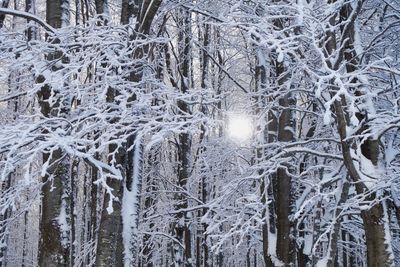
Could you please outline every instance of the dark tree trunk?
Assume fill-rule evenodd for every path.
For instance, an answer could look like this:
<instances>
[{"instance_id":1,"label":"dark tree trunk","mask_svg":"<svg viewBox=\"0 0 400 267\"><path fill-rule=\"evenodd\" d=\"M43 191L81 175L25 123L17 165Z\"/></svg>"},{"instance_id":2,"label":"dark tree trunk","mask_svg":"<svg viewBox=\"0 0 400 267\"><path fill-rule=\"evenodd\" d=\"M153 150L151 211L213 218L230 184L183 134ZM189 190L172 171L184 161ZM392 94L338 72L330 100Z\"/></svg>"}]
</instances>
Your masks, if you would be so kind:
<instances>
[{"instance_id":1,"label":"dark tree trunk","mask_svg":"<svg viewBox=\"0 0 400 267\"><path fill-rule=\"evenodd\" d=\"M146 184L145 196L144 205L144 214L143 216L145 219L153 215L154 210L153 212L152 208L155 204L156 194L158 194L153 191L158 191L158 186L154 176L157 176L162 160L160 153L160 147L155 147L152 152L149 153L147 160L147 162L153 164L146 164L148 169L147 173L152 175L147 175ZM151 235L146 234L143 238L143 245L144 243L142 263L140 266L147 267L151 267L156 266L152 258L153 250L155 245L151 239ZM149 226L149 229L153 229L155 225L152 221Z\"/></svg>"},{"instance_id":2,"label":"dark tree trunk","mask_svg":"<svg viewBox=\"0 0 400 267\"><path fill-rule=\"evenodd\" d=\"M68 1L64 0L47 0L46 3L46 19L47 23L51 25L54 28L60 28L62 27L62 23L63 17L62 19L63 11L63 5L68 4Z\"/></svg>"},{"instance_id":3,"label":"dark tree trunk","mask_svg":"<svg viewBox=\"0 0 400 267\"><path fill-rule=\"evenodd\" d=\"M104 15L102 14L109 15L107 14L108 8L108 0L95 0L95 5L96 13L99 15Z\"/></svg>"},{"instance_id":4,"label":"dark tree trunk","mask_svg":"<svg viewBox=\"0 0 400 267\"><path fill-rule=\"evenodd\" d=\"M131 19L135 16L137 21L141 20L140 19L139 14L140 9L142 5L143 0L122 0L121 20L121 24L124 25L128 25Z\"/></svg>"},{"instance_id":5,"label":"dark tree trunk","mask_svg":"<svg viewBox=\"0 0 400 267\"><path fill-rule=\"evenodd\" d=\"M368 210L361 210L361 217L363 221L366 239L367 251L367 258L368 266L374 267L385 266L391 266L391 260L388 248L390 244L386 244L384 221L384 210L382 204L378 203ZM344 159L344 163L348 171L352 181L356 183L356 192L361 195L367 193L367 187L361 181L361 179L355 166L352 158L350 145L346 139L346 129L347 125L345 116L341 102L335 100L335 112L337 116L337 125L341 138L342 153ZM377 196L374 192L366 197L366 201L375 201Z\"/></svg>"},{"instance_id":6,"label":"dark tree trunk","mask_svg":"<svg viewBox=\"0 0 400 267\"><path fill-rule=\"evenodd\" d=\"M152 23L160 6L162 2L162 0L141 0L142 4L142 7L140 13L140 22L138 25L138 32L145 34L149 34Z\"/></svg>"},{"instance_id":7,"label":"dark tree trunk","mask_svg":"<svg viewBox=\"0 0 400 267\"><path fill-rule=\"evenodd\" d=\"M114 161L115 166L119 166L122 176L122 180L107 178L107 185L112 189L113 199L111 199L111 195L103 190L103 201L101 209L101 217L97 235L97 239L96 266L104 267L109 266L122 267L124 263L124 249L122 231L123 231L122 210L122 202L126 180L126 151L125 149L114 144L109 146L109 162ZM115 98L118 93L114 88L108 87L107 92L107 102L111 103L115 102Z\"/></svg>"},{"instance_id":8,"label":"dark tree trunk","mask_svg":"<svg viewBox=\"0 0 400 267\"><path fill-rule=\"evenodd\" d=\"M271 188L271 177L264 177L261 179L260 186L261 201L265 207L263 208L262 215L265 220L261 226L262 236L262 247L264 263L266 267L272 267L273 265L269 249L269 235L271 231L270 212L271 206L267 200L269 200L270 202L268 188ZM258 58L256 63L255 76L256 83L255 90L258 95L257 99L257 104L259 108L256 111L257 115L261 113L266 100L264 96L266 94L267 84L267 79L266 66L260 63L266 60ZM259 133L263 136L260 137L262 141L261 145L263 145L263 142L272 142L276 139L274 134L268 134L268 132L276 131L276 120L272 120L272 123L271 123L263 129L257 129L262 133ZM258 148L256 152L257 160L259 163L263 160L265 152L262 148ZM265 120L269 120L272 114L269 114ZM260 176L265 170L259 170ZM270 128L274 127L274 129Z\"/></svg>"},{"instance_id":9,"label":"dark tree trunk","mask_svg":"<svg viewBox=\"0 0 400 267\"><path fill-rule=\"evenodd\" d=\"M35 14L35 0L25 0L25 11L30 13ZM36 39L36 31L34 27L30 26L29 26L26 31L27 40L29 41L33 39ZM30 22L30 20L27 20L28 25Z\"/></svg>"},{"instance_id":10,"label":"dark tree trunk","mask_svg":"<svg viewBox=\"0 0 400 267\"><path fill-rule=\"evenodd\" d=\"M330 238L328 246L328 251L330 251L330 253L328 257L327 267L335 267L337 263L337 256L338 244L340 232L340 222L342 218L339 217L342 211L341 205L344 204L348 197L349 190L350 184L346 181L344 181L341 189L342 191L340 198L337 203L337 208L334 213L334 217L336 220L333 225L333 228L330 234Z\"/></svg>"},{"instance_id":11,"label":"dark tree trunk","mask_svg":"<svg viewBox=\"0 0 400 267\"><path fill-rule=\"evenodd\" d=\"M64 236L58 219L64 207L62 197L64 192L65 182L68 181L69 171L65 163L60 150L56 150L51 156L51 162L61 161L58 164L48 171L53 177L50 181L48 174L43 179L44 184L42 188L42 204L41 211L40 232L41 234L39 248L39 266L44 267L50 267L55 265L60 266L69 266L69 242L68 237ZM47 161L51 155L47 154L43 156L43 161Z\"/></svg>"},{"instance_id":12,"label":"dark tree trunk","mask_svg":"<svg viewBox=\"0 0 400 267\"><path fill-rule=\"evenodd\" d=\"M8 224L7 220L11 214L11 210L12 209L8 208L0 214L0 240L3 244L7 244ZM12 176L8 174L7 180L0 183L0 189L3 194L9 190L11 186L11 182ZM5 266L6 260L6 256L7 248L6 246L2 246L1 248L0 246L0 267L1 267ZM3 200L2 198L2 202L3 202L7 201L5 199Z\"/></svg>"},{"instance_id":13,"label":"dark tree trunk","mask_svg":"<svg viewBox=\"0 0 400 267\"><path fill-rule=\"evenodd\" d=\"M285 266L289 266L294 262L295 250L295 245L294 241L291 237L292 224L290 219L292 200L292 184L291 177L289 173L290 169L290 162L284 167L279 167L274 175L270 178L273 190L276 221L276 256ZM269 143L276 142L290 142L294 140L294 130L295 126L290 108L294 103L290 93L283 89L283 94L275 99L268 99L268 101L278 101L277 110L269 112L268 117L269 125L268 123L269 133L267 139ZM280 89L285 86L288 79L288 75L285 70L284 63L279 60L276 51L270 59L272 70L275 80L275 88ZM279 29L284 29L284 19L274 19L273 24ZM282 0L272 0L278 3ZM272 264L269 259L267 264Z\"/></svg>"},{"instance_id":14,"label":"dark tree trunk","mask_svg":"<svg viewBox=\"0 0 400 267\"><path fill-rule=\"evenodd\" d=\"M203 41L203 45L201 55L201 87L203 90L207 90L208 76L209 64L209 60L208 51L210 43L210 25L205 23L204 28L204 33L200 37ZM201 227L200 236L197 238L198 242L197 254L197 259L198 265L202 265L204 267L209 267L209 249L207 243L207 236L206 232L208 227L208 223L201 223ZM207 203L208 199L208 188L207 177L203 175L201 178L200 185L201 198L203 203ZM202 125L201 130L200 142L206 139L206 129ZM208 208L203 208L200 212L201 216L205 216ZM202 105L201 110L204 115L206 115L206 107ZM206 147L204 146L201 153L203 153L206 151Z\"/></svg>"},{"instance_id":15,"label":"dark tree trunk","mask_svg":"<svg viewBox=\"0 0 400 267\"><path fill-rule=\"evenodd\" d=\"M277 257L287 266L289 266L293 260L294 253L294 242L290 236L291 232L291 222L289 218L291 213L292 192L291 188L292 186L291 177L288 173L291 167L288 164L287 168L278 168L276 175L276 217L277 239L277 248L276 246ZM291 142L294 138L293 134L294 128L291 111L289 108L293 103L293 99L291 99L289 91L279 99L279 107L281 110L278 120L278 141L287 142ZM282 63L276 62L275 70L276 72L276 77L279 86L283 86L286 77L285 70Z\"/></svg>"},{"instance_id":16,"label":"dark tree trunk","mask_svg":"<svg viewBox=\"0 0 400 267\"><path fill-rule=\"evenodd\" d=\"M183 8L180 8L178 14L178 36L179 48L178 46L179 57L180 91L184 94L188 92L189 88L191 60L190 59L190 35L191 31L190 18L190 11ZM180 133L178 139L178 169L177 173L178 183L181 192L177 193L175 197L177 203L176 208L177 210L186 209L188 205L187 195L186 195L188 180L190 176L189 167L190 169L191 147L191 135L188 133ZM177 213L177 216L174 229L176 239L183 245L183 248L176 244L174 246L174 264L181 266L192 266L191 251L191 232L189 226L189 221L187 212L181 211ZM178 100L178 106L183 115L185 113L190 114L191 112L189 105L183 100Z\"/></svg>"},{"instance_id":17,"label":"dark tree trunk","mask_svg":"<svg viewBox=\"0 0 400 267\"><path fill-rule=\"evenodd\" d=\"M2 13L0 15L0 30L4 25L5 15L6 14ZM1 8L8 8L9 4L10 1L8 0L3 0L1 6Z\"/></svg>"},{"instance_id":18,"label":"dark tree trunk","mask_svg":"<svg viewBox=\"0 0 400 267\"><path fill-rule=\"evenodd\" d=\"M123 180L107 179L107 185L111 188L114 199L112 199L109 193L105 192L103 202L101 209L101 218L98 226L97 239L96 266L109 266L122 267L124 264L124 246L122 233L123 229L122 212L122 202L126 180L126 153L125 149L119 148L115 145L109 145L109 155L114 154L116 158L112 159L110 155L108 162L115 161L115 166L120 166ZM96 0L96 11L99 15L103 14L108 7L105 7L106 1L102 0ZM114 88L109 87L107 90L107 102L111 103L115 102L115 98L118 93ZM125 6L122 6L122 13L126 12ZM110 206L108 205L112 205L112 210L109 210ZM107 63L103 63L103 67L105 67Z\"/></svg>"},{"instance_id":19,"label":"dark tree trunk","mask_svg":"<svg viewBox=\"0 0 400 267\"><path fill-rule=\"evenodd\" d=\"M25 263L27 255L27 245L28 225L28 211L25 211L24 214L24 228L23 241L22 256L22 260L21 267L26 267L26 263Z\"/></svg>"},{"instance_id":20,"label":"dark tree trunk","mask_svg":"<svg viewBox=\"0 0 400 267\"><path fill-rule=\"evenodd\" d=\"M121 166L121 173L123 173L124 181L108 180L107 183L113 190L113 194L118 198L118 202L114 200L113 207L113 212L109 214L104 205L108 205L111 197L107 194L105 195L98 235L96 266L123 266L124 262L124 250L129 249L133 254L137 254L135 236L131 236L129 242L131 244L129 248L124 248L124 241L122 236L123 224L123 219L121 215L122 201L124 195L124 190L128 190L125 193L130 193L132 183L137 186L138 194L141 189L141 173L134 176L135 172L140 172L141 166L137 169L134 168L134 154L143 148L139 147L133 147L136 137L135 135L130 135L126 141L125 148L117 152L116 164ZM143 2L139 0L130 1L122 0L121 21L122 24L128 24L131 18L135 17L139 24L142 23L142 18L138 15L140 10L143 10ZM161 1L153 1L146 12L150 25L158 9L158 5L155 9L155 3L161 3ZM131 73L129 80L133 82L140 82L142 78L142 71L140 70ZM115 96L120 93L109 87L107 101L110 102L115 102ZM97 0L96 5L97 12L104 12L104 1ZM135 53L132 53L132 60L140 60L146 52ZM131 205L135 205L138 213L140 201L139 196L135 197L135 203L128 203ZM127 101L129 106L136 99L136 95L134 93ZM109 151L114 151L117 147L111 146ZM131 38L137 38L135 32ZM148 17L149 14L153 14L153 17ZM134 177L139 180L133 181ZM138 255L132 255L134 258ZM140 166L143 163L139 162ZM137 219L136 224L139 224Z\"/></svg>"},{"instance_id":21,"label":"dark tree trunk","mask_svg":"<svg viewBox=\"0 0 400 267\"><path fill-rule=\"evenodd\" d=\"M69 201L64 189L69 186L70 172L68 159L59 148L51 154L47 153L43 154L43 162L50 161L50 167L47 171L47 173L43 178L41 215L40 227L39 258L39 266L45 267L50 266L70 266L70 245L69 230L62 230L62 224L69 224L68 217L69 217L67 204ZM69 103L63 103L66 108L60 109L60 104L63 99L57 99L55 106L50 106L48 100L51 96L53 91L57 98L57 89L53 89L46 83L45 78L41 76L37 79L39 83L45 83L38 94L42 114L46 117L67 116ZM60 28L64 24L68 23L69 17L69 0L48 0L46 3L46 19L48 24L55 28ZM60 59L62 56L60 52L47 55L48 60ZM65 221L61 220L61 213L65 213Z\"/></svg>"},{"instance_id":22,"label":"dark tree trunk","mask_svg":"<svg viewBox=\"0 0 400 267\"><path fill-rule=\"evenodd\" d=\"M89 206L90 212L90 216L88 224L89 227L88 232L89 236L88 237L89 240L98 240L98 231L99 221L98 223L99 217L99 188L95 183L98 179L98 172L97 168L93 167L90 167L90 175L89 179L90 187L89 185L90 194L89 198L90 208ZM92 257L95 257L94 253L89 253L89 254L87 261L91 263ZM99 159L99 155L95 155L95 159Z\"/></svg>"},{"instance_id":23,"label":"dark tree trunk","mask_svg":"<svg viewBox=\"0 0 400 267\"><path fill-rule=\"evenodd\" d=\"M110 202L110 194L105 193L101 217L98 234L98 241L96 257L96 266L101 267L110 267L108 266L121 267L123 266L124 253L122 230L123 229L121 212L123 191L124 185L122 180L110 179L106 182L113 190L113 195L119 199L117 200L112 200L112 206L113 210L110 214L107 208ZM123 162L123 158L117 158L117 162ZM116 150L113 146L111 151Z\"/></svg>"},{"instance_id":24,"label":"dark tree trunk","mask_svg":"<svg viewBox=\"0 0 400 267\"><path fill-rule=\"evenodd\" d=\"M378 203L368 210L361 210L361 217L363 221L365 233L367 250L367 258L368 266L372 267L385 266L390 266L392 261L389 253L388 246L385 242L384 210L382 204ZM342 49L343 50L336 52L344 56L338 58L332 68L336 71L341 64L345 63L348 72L352 72L356 70L358 63L358 58L355 52L354 45L354 41L355 31L354 26L355 20L361 9L363 1L357 1L356 5L347 4L342 7L338 15L340 19L338 23L347 21L347 25L341 27L342 33L342 37L341 42L347 42ZM344 162L352 182L354 182L357 194L363 195L368 191L359 174L355 166L351 155L352 145L347 136L347 127L349 123L348 115L345 110L347 105L345 99L342 95L340 100L334 101L334 109L336 116L337 129L341 140L341 145ZM361 147L362 154L371 161L375 165L377 164L379 151L377 140L368 139ZM330 38L325 46L329 57L336 48L335 38ZM366 197L366 201L376 201L377 197L374 192ZM331 26L336 24L335 16L330 20ZM328 35L335 35L331 31ZM364 118L359 117L360 121Z\"/></svg>"},{"instance_id":25,"label":"dark tree trunk","mask_svg":"<svg viewBox=\"0 0 400 267\"><path fill-rule=\"evenodd\" d=\"M69 188L69 192L67 192L69 197L66 199L69 201L70 227L70 265L74 267L75 261L76 253L75 239L76 241L76 228L77 216L76 212L77 194L77 190L78 190L76 186L78 182L78 175L79 161L74 161L72 162L71 167L70 174L71 172L69 183L70 181Z\"/></svg>"}]
</instances>

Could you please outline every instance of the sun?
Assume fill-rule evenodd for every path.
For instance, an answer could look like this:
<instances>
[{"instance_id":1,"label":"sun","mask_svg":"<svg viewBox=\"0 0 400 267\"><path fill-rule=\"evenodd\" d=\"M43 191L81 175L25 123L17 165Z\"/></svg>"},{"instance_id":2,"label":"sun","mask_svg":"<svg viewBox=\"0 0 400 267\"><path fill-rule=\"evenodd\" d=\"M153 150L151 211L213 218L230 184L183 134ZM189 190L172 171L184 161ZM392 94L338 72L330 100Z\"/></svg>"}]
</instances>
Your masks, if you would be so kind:
<instances>
[{"instance_id":1,"label":"sun","mask_svg":"<svg viewBox=\"0 0 400 267\"><path fill-rule=\"evenodd\" d=\"M227 133L230 139L237 142L241 142L248 141L251 137L253 132L253 128L251 119L250 117L243 114L237 115L239 114L235 114L228 117Z\"/></svg>"}]
</instances>

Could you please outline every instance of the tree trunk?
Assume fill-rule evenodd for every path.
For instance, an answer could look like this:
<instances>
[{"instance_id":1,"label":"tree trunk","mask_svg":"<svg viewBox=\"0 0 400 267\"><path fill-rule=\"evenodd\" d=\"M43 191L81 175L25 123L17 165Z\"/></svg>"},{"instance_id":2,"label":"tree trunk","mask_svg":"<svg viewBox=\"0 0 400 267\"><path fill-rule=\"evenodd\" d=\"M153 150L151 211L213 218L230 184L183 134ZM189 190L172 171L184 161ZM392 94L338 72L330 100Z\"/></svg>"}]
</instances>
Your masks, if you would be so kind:
<instances>
[{"instance_id":1,"label":"tree trunk","mask_svg":"<svg viewBox=\"0 0 400 267\"><path fill-rule=\"evenodd\" d=\"M41 235L39 245L39 266L45 267L50 266L68 266L70 263L70 247L68 219L70 215L67 210L68 197L64 190L70 178L70 173L68 159L59 148L51 154L47 153L43 155L43 162L50 161L50 167L47 171L47 174L43 177L42 198L42 203L40 227L40 231ZM69 23L69 0L48 0L46 3L46 19L48 24L55 28L59 28ZM68 113L68 103L66 103L66 109L59 110L60 102L65 100L58 98L55 106L51 106L47 100L51 97L53 91L57 98L57 89L52 89L49 84L44 84L38 94L42 114L46 117L66 116ZM48 60L60 59L63 56L58 52L47 56ZM38 82L46 82L43 76L39 76Z\"/></svg>"},{"instance_id":2,"label":"tree trunk","mask_svg":"<svg viewBox=\"0 0 400 267\"><path fill-rule=\"evenodd\" d=\"M110 202L110 194L105 193L101 217L98 234L98 241L96 257L96 266L101 267L107 267L111 266L116 267L123 267L124 252L122 232L123 227L122 222L122 216L121 212L123 191L124 186L122 181L114 179L109 179L107 183L113 190L113 196L119 198L112 200L112 207L113 209L110 214L107 208ZM117 162L119 163L124 162L122 158L118 156ZM111 147L112 151L113 151L117 148ZM121 154L118 151L117 154Z\"/></svg>"},{"instance_id":3,"label":"tree trunk","mask_svg":"<svg viewBox=\"0 0 400 267\"><path fill-rule=\"evenodd\" d=\"M124 266L124 255L123 230L122 204L126 179L126 150L118 147L114 144L109 146L109 154L115 154L115 159L109 158L110 163L113 159L115 162L115 166L120 166L120 170L122 174L122 180L111 179L107 179L107 185L111 188L114 199L111 199L110 193L103 193L104 197L101 209L101 217L98 230L97 239L96 266L111 266L120 267ZM104 5L108 2L104 0L96 0L96 12L99 14L104 14L108 8ZM107 90L107 102L111 103L115 102L115 98L118 93L114 88L108 87ZM121 12L123 15L126 11L126 6L123 5ZM110 206L108 205L112 205L112 210L109 210ZM106 63L102 63L104 68Z\"/></svg>"},{"instance_id":4,"label":"tree trunk","mask_svg":"<svg viewBox=\"0 0 400 267\"><path fill-rule=\"evenodd\" d=\"M204 28L204 33L200 37L203 41L203 46L201 52L201 86L202 90L207 90L208 80L209 60L208 51L210 43L210 25L205 23ZM201 228L200 235L201 236L197 237L199 243L196 251L197 255L197 259L198 265L202 265L204 267L209 267L209 249L207 243L207 235L206 233L208 226L206 222L199 224ZM201 200L205 204L208 200L208 188L207 177L204 175L202 175L200 183ZM206 130L202 124L201 128L200 141L201 142L206 139ZM201 217L206 215L207 208L203 208L199 213L201 214ZM204 116L206 114L206 107L202 105L201 110ZM203 145L201 154L205 152L207 148Z\"/></svg>"},{"instance_id":5,"label":"tree trunk","mask_svg":"<svg viewBox=\"0 0 400 267\"><path fill-rule=\"evenodd\" d=\"M121 20L121 24L124 25L128 25L132 16L136 16L136 20L139 21L139 12L140 8L142 5L143 0L122 0Z\"/></svg>"},{"instance_id":6,"label":"tree trunk","mask_svg":"<svg viewBox=\"0 0 400 267\"><path fill-rule=\"evenodd\" d=\"M62 154L60 150L56 150L52 155L47 154L43 156L43 162L47 161L51 155L50 161L53 162L60 160L61 162L52 169L47 172L51 173L42 178L44 183L42 190L42 205L41 210L40 233L41 233L39 249L39 266L44 267L50 267L55 265L60 266L69 266L69 241L62 229L64 222L62 222L60 217L62 212L66 212L62 197L64 192L65 181L68 181L69 171L64 160L62 158ZM49 179L51 175L53 178Z\"/></svg>"},{"instance_id":7,"label":"tree trunk","mask_svg":"<svg viewBox=\"0 0 400 267\"><path fill-rule=\"evenodd\" d=\"M31 13L35 15L36 13L36 5L35 0L25 0L25 11ZM26 31L27 40L29 41L35 39L36 39L36 32L35 27L29 26L28 27ZM31 20L27 20L28 25L30 21Z\"/></svg>"},{"instance_id":8,"label":"tree trunk","mask_svg":"<svg viewBox=\"0 0 400 267\"><path fill-rule=\"evenodd\" d=\"M126 141L125 148L117 152L116 164L122 166L123 181L110 180L106 183L113 188L114 195L119 199L113 203L113 211L110 215L107 210L103 207L99 230L99 234L97 252L96 266L125 266L136 265L135 260L137 257L137 239L138 216L140 201L139 195L141 190L141 175L142 161L138 159L135 165L135 157L141 157L142 150L141 145L134 147L136 137L133 133ZM128 24L131 18L135 17L139 25L143 20L139 16L139 10L143 10L143 5L142 0L128 1L122 0L121 21L122 24ZM122 218L122 203L131 199L134 203L125 203L126 207L134 206L132 213L128 217L136 216L136 219L126 218ZM129 80L132 82L140 82L142 78L142 71L140 70L131 73ZM161 1L152 1L151 5L146 10L145 14L153 14L154 17L158 8L154 9L155 3L161 3ZM124 240L122 235L124 227L128 226L123 224L133 223L129 227L131 234L132 235L125 237L129 239ZM113 102L118 92L109 87L108 102ZM104 1L97 0L96 4L97 12L105 12ZM140 60L145 53L135 53L132 53L132 60ZM108 205L111 197L106 193L103 205ZM137 97L134 93L127 101L129 106ZM151 24L153 17L148 17L149 24ZM109 151L114 151L116 148L112 146ZM136 32L130 37L135 38Z\"/></svg>"},{"instance_id":9,"label":"tree trunk","mask_svg":"<svg viewBox=\"0 0 400 267\"><path fill-rule=\"evenodd\" d=\"M163 160L160 153L161 145L155 146L150 153L148 153L147 161L145 165L147 169L146 172L147 173L146 186L144 198L143 218L145 221L152 216L154 212L153 208L156 204L157 200L156 200L159 188L158 184L155 177L159 176L160 167L161 163ZM143 255L140 266L147 267L151 267L156 266L157 263L153 262L153 250L156 245L153 241L150 234L145 234L143 237ZM148 229L152 232L153 227L157 227L154 222L150 222Z\"/></svg>"},{"instance_id":10,"label":"tree trunk","mask_svg":"<svg viewBox=\"0 0 400 267\"><path fill-rule=\"evenodd\" d=\"M111 194L103 191L103 196L104 196L101 209L101 217L98 230L98 236L96 258L96 266L102 267L111 266L120 267L124 266L124 253L123 236L122 203L126 179L126 159L127 153L125 148L121 148L114 144L109 145L109 162L114 161L114 165L119 167L122 175L121 180L107 178L107 185L112 189L113 199L111 199ZM115 98L118 93L114 88L108 87L107 90L107 97L106 101L109 103L115 103Z\"/></svg>"},{"instance_id":11,"label":"tree trunk","mask_svg":"<svg viewBox=\"0 0 400 267\"><path fill-rule=\"evenodd\" d=\"M261 201L264 207L262 213L262 217L266 219L261 226L262 236L262 247L264 263L266 267L272 267L273 265L271 257L271 252L269 249L271 226L270 219L271 205L267 202L270 200L268 190L271 186L271 177L261 177L260 187ZM256 83L255 90L258 95L256 99L258 107L256 111L256 115L262 113L266 101L265 97L267 86L267 79L266 66L262 64L265 60L264 55L261 55L262 51L259 51L259 56L256 61L255 78ZM276 139L274 134L269 134L269 130L276 132L276 129L271 129L272 127L276 127L276 120L271 120L273 121L262 129L258 129L260 132L259 141L261 146L266 142L272 142ZM256 159L259 163L263 160L265 152L263 148L257 148L256 153ZM272 114L270 112L268 117L264 118L266 124ZM261 175L265 170L259 170L259 175Z\"/></svg>"},{"instance_id":12,"label":"tree trunk","mask_svg":"<svg viewBox=\"0 0 400 267\"><path fill-rule=\"evenodd\" d=\"M190 65L190 34L191 30L190 19L190 11L183 8L180 8L178 14L178 36L179 48L178 46L179 58L180 89L183 94L187 93L189 89ZM178 169L177 173L178 179L178 185L181 191L175 197L177 203L176 208L177 210L186 209L188 206L188 202L186 194L188 181L190 174L189 170L190 166L191 150L191 137L189 133L185 132L180 134L178 140ZM175 238L184 246L182 247L176 243L174 246L174 261L177 266L192 266L191 251L191 232L189 226L189 221L187 212L181 210L177 215L174 229L175 233ZM183 115L185 113L191 114L191 111L187 103L183 100L178 100L178 106Z\"/></svg>"},{"instance_id":13,"label":"tree trunk","mask_svg":"<svg viewBox=\"0 0 400 267\"><path fill-rule=\"evenodd\" d=\"M348 197L349 189L350 186L348 182L344 180L341 187L342 192L340 198L337 203L337 207L334 213L334 220L332 229L330 234L328 247L327 251L330 252L328 256L328 260L327 267L335 267L337 263L337 256L338 244L340 232L340 223L342 218L338 216L341 214L342 210L341 205L344 204Z\"/></svg>"},{"instance_id":14,"label":"tree trunk","mask_svg":"<svg viewBox=\"0 0 400 267\"><path fill-rule=\"evenodd\" d=\"M10 208L5 209L0 215L0 242L3 244L7 244L8 228L8 224L7 220L10 216L11 212ZM9 190L11 186L12 175L8 175L7 180L0 183L1 191L3 194ZM1 267L5 266L6 260L6 258L7 246L1 246L0 249L0 267ZM6 201L6 199L2 199L1 204Z\"/></svg>"},{"instance_id":15,"label":"tree trunk","mask_svg":"<svg viewBox=\"0 0 400 267\"><path fill-rule=\"evenodd\" d=\"M88 177L90 185L89 188L90 192L90 196L88 196L89 200L88 202L90 205L89 210L90 208L90 215L88 225L89 229L88 230L88 240L90 241L94 240L98 241L98 237L99 217L100 210L99 209L100 203L99 205L100 200L99 195L99 187L95 183L98 179L98 172L97 168L90 166L90 176ZM97 256L92 252L88 254L87 262L90 263ZM94 158L99 159L99 155L96 154Z\"/></svg>"},{"instance_id":16,"label":"tree trunk","mask_svg":"<svg viewBox=\"0 0 400 267\"><path fill-rule=\"evenodd\" d=\"M2 13L0 15L0 30L4 25L5 15L6 14ZM8 8L9 4L10 1L8 0L3 0L1 4L1 7L4 8Z\"/></svg>"},{"instance_id":17,"label":"tree trunk","mask_svg":"<svg viewBox=\"0 0 400 267\"><path fill-rule=\"evenodd\" d=\"M294 261L295 249L295 245L294 241L291 237L291 222L289 218L291 213L292 191L291 189L292 185L291 177L289 173L290 167L289 163L284 167L279 167L276 172L275 177L272 177L275 200L276 226L276 257L286 266L290 266ZM294 104L290 92L284 89L283 95L279 96L276 115L270 112L269 117L269 128L273 131L269 135L268 142L290 142L294 140L294 130L295 126L292 117L290 106ZM270 60L272 63L273 74L275 79L275 87L278 89L285 86L288 79L284 65L283 60L278 60L279 55L275 52ZM279 29L284 29L284 19L274 19L273 24ZM273 2L279 3L282 0L273 0ZM269 99L269 101L275 101L278 99Z\"/></svg>"},{"instance_id":18,"label":"tree trunk","mask_svg":"<svg viewBox=\"0 0 400 267\"><path fill-rule=\"evenodd\" d=\"M386 244L385 231L384 209L382 203L378 203L368 210L361 210L361 217L363 221L366 239L368 266L372 267L385 266L390 266L392 263L388 247L392 244ZM355 30L354 27L355 19L358 15L361 9L363 1L358 0L355 5L346 4L341 8L339 16L340 20L337 22L333 16L329 23L333 26L344 21L348 21L346 27L342 26L342 37L341 42L347 42L343 49L336 53L343 53L343 57L339 57L332 67L335 70L345 61L347 72L354 72L358 63L358 58L355 52L354 43ZM334 111L336 115L336 120L337 128L341 141L341 145L344 162L351 179L355 184L357 194L362 195L368 191L366 186L363 182L355 166L351 153L352 147L347 135L347 126L349 125L348 116L345 112L347 104L345 99L342 95L340 100L334 100ZM362 154L376 166L378 159L379 149L377 143L379 141L370 139L361 146ZM336 38L330 38L326 45L328 57L336 50ZM366 201L377 201L376 193L372 193L366 197ZM335 34L332 32L328 32L328 37Z\"/></svg>"},{"instance_id":19,"label":"tree trunk","mask_svg":"<svg viewBox=\"0 0 400 267\"><path fill-rule=\"evenodd\" d=\"M142 4L142 7L140 13L140 23L137 23L138 27L137 31L144 34L149 34L152 23L160 6L162 2L162 0L141 0Z\"/></svg>"},{"instance_id":20,"label":"tree trunk","mask_svg":"<svg viewBox=\"0 0 400 267\"><path fill-rule=\"evenodd\" d=\"M288 173L290 168L288 164L286 168L278 168L276 175L276 212L277 220L276 218L277 234L277 246L276 250L278 259L282 261L287 266L289 266L293 260L294 253L294 243L290 236L291 230L291 223L289 218L291 213L292 190L291 189L292 184L290 175ZM287 142L293 141L294 137L293 135L294 127L291 112L289 108L293 101L290 96L290 91L279 99L279 108L282 109L278 121L278 141ZM276 76L279 86L283 86L285 79L285 71L282 63L276 61Z\"/></svg>"},{"instance_id":21,"label":"tree trunk","mask_svg":"<svg viewBox=\"0 0 400 267\"><path fill-rule=\"evenodd\" d=\"M103 16L101 15L109 16L108 5L108 0L95 0L95 6L97 15Z\"/></svg>"},{"instance_id":22,"label":"tree trunk","mask_svg":"<svg viewBox=\"0 0 400 267\"><path fill-rule=\"evenodd\" d=\"M127 216L123 218L124 228L124 233L129 233L128 240L124 240L125 250L125 266L137 266L137 255L139 251L138 246L139 241L138 239L139 219L140 207L143 176L142 174L143 162L143 138L138 134L130 138L136 139L133 149L128 152L128 163L132 165L127 165L127 172L126 170L127 177L126 181L127 181L124 194L123 207Z\"/></svg>"}]
</instances>

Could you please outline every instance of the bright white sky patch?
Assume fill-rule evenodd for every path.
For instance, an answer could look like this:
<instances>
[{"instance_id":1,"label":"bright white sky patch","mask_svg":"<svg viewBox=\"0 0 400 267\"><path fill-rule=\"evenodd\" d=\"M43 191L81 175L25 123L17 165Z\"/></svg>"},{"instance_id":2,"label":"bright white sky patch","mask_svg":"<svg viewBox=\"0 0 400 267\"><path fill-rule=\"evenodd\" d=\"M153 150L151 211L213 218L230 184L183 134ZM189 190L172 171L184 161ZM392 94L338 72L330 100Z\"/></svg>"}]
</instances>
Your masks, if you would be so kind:
<instances>
[{"instance_id":1,"label":"bright white sky patch","mask_svg":"<svg viewBox=\"0 0 400 267\"><path fill-rule=\"evenodd\" d=\"M245 115L241 114L234 114L228 117L228 122L227 133L230 139L234 141L246 141L250 139L252 135L253 129L252 125L251 118Z\"/></svg>"}]
</instances>

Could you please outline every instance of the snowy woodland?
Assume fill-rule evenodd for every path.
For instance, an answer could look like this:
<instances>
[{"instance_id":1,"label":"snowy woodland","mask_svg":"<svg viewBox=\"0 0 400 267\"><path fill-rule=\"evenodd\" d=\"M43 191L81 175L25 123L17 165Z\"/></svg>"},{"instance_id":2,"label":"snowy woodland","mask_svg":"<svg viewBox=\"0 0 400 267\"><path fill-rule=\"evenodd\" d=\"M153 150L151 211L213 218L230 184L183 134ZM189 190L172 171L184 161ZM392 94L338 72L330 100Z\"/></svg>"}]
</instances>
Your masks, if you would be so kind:
<instances>
[{"instance_id":1,"label":"snowy woodland","mask_svg":"<svg viewBox=\"0 0 400 267\"><path fill-rule=\"evenodd\" d=\"M380 267L400 267L400 0L0 0L0 267L9 266L190 267Z\"/></svg>"}]
</instances>

